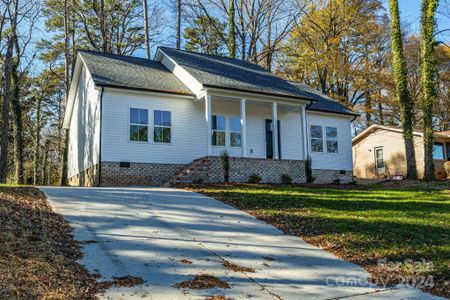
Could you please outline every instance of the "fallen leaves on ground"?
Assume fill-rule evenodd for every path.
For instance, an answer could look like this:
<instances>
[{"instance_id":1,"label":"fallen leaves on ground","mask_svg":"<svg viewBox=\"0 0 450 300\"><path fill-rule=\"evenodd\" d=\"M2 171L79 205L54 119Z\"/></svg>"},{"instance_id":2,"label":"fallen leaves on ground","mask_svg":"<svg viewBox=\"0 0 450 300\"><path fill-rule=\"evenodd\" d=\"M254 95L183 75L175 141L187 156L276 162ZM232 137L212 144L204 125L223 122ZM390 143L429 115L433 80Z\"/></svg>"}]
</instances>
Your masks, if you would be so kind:
<instances>
[{"instance_id":1,"label":"fallen leaves on ground","mask_svg":"<svg viewBox=\"0 0 450 300\"><path fill-rule=\"evenodd\" d=\"M241 266L230 262L224 259L222 265L226 268L235 272L249 272L254 273L255 271L253 268Z\"/></svg>"},{"instance_id":2,"label":"fallen leaves on ground","mask_svg":"<svg viewBox=\"0 0 450 300\"><path fill-rule=\"evenodd\" d=\"M229 298L224 296L225 295L215 295L208 297L203 300L234 300L233 298Z\"/></svg>"},{"instance_id":3,"label":"fallen leaves on ground","mask_svg":"<svg viewBox=\"0 0 450 300\"><path fill-rule=\"evenodd\" d=\"M222 280L221 279L209 274L197 274L199 275L195 275L193 279L188 280L175 284L174 286L178 288L199 289L221 288L226 289L230 288L230 285L226 282Z\"/></svg>"},{"instance_id":4,"label":"fallen leaves on ground","mask_svg":"<svg viewBox=\"0 0 450 300\"><path fill-rule=\"evenodd\" d=\"M0 187L0 299L94 299L99 288L94 275L89 274L85 268L75 261L82 256L79 246L72 236L72 229L61 216L53 212L42 192L35 188L29 187Z\"/></svg>"}]
</instances>

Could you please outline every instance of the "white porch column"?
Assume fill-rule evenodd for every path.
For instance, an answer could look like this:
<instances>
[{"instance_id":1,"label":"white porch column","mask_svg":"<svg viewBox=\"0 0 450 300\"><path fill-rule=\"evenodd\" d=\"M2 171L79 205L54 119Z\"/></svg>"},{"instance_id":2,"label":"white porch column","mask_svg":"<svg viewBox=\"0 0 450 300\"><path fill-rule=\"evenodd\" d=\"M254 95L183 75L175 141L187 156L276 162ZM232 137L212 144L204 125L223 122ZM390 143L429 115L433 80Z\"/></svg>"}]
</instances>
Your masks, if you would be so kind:
<instances>
[{"instance_id":1,"label":"white porch column","mask_svg":"<svg viewBox=\"0 0 450 300\"><path fill-rule=\"evenodd\" d=\"M277 103L272 103L272 130L273 150L273 159L279 159L278 146L278 124L277 107Z\"/></svg>"},{"instance_id":2,"label":"white porch column","mask_svg":"<svg viewBox=\"0 0 450 300\"><path fill-rule=\"evenodd\" d=\"M210 156L212 155L212 118L211 99L211 95L206 94L205 99L205 118L207 125L207 155Z\"/></svg>"},{"instance_id":3,"label":"white porch column","mask_svg":"<svg viewBox=\"0 0 450 300\"><path fill-rule=\"evenodd\" d=\"M307 122L306 117L306 105L302 105L301 110L302 128L303 148L304 158L305 160L308 158L309 154L308 139L309 139L308 134Z\"/></svg>"},{"instance_id":4,"label":"white porch column","mask_svg":"<svg viewBox=\"0 0 450 300\"><path fill-rule=\"evenodd\" d=\"M241 99L240 104L241 127L241 143L242 157L247 157L247 138L246 131L247 133L246 114L246 99Z\"/></svg>"}]
</instances>

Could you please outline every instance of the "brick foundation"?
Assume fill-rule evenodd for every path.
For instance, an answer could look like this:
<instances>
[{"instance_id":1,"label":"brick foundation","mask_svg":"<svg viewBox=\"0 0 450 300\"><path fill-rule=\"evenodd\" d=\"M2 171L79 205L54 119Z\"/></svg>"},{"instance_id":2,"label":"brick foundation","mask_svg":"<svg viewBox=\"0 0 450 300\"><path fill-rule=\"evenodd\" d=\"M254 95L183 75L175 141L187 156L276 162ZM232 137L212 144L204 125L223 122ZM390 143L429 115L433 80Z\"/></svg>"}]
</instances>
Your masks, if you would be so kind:
<instances>
[{"instance_id":1,"label":"brick foundation","mask_svg":"<svg viewBox=\"0 0 450 300\"><path fill-rule=\"evenodd\" d=\"M85 186L89 187L98 186L99 184L99 165L97 164L93 166L68 179L68 184L71 186Z\"/></svg>"},{"instance_id":2,"label":"brick foundation","mask_svg":"<svg viewBox=\"0 0 450 300\"><path fill-rule=\"evenodd\" d=\"M174 176L179 170L185 166L184 164L168 164L146 163L130 163L128 167L121 167L119 162L102 162L101 177L101 186L160 186Z\"/></svg>"},{"instance_id":3,"label":"brick foundation","mask_svg":"<svg viewBox=\"0 0 450 300\"><path fill-rule=\"evenodd\" d=\"M340 174L340 170L332 170L312 169L312 174L315 179L314 183L319 184L326 184L335 182L337 179L341 183L349 183L353 181L353 172L351 171L345 171L345 174Z\"/></svg>"},{"instance_id":4,"label":"brick foundation","mask_svg":"<svg viewBox=\"0 0 450 300\"><path fill-rule=\"evenodd\" d=\"M100 182L99 165L90 168L73 177L69 178L69 185L74 186L159 186L170 184L199 182L208 183L224 182L222 163L220 157L216 157L212 156L199 159L190 164L131 163L122 165L118 162L101 162L101 185ZM286 174L292 178L292 183L297 184L306 182L305 170L305 162L300 160L280 160L249 158L240 158L230 157L230 182L234 182L239 183L248 182L250 176L254 173L260 175L262 179L261 183L281 183L281 175ZM314 169L313 172L315 179L314 183L321 184L334 183L338 178L340 183L347 183L353 181L353 175L352 171L345 171L345 174L340 174L340 170L322 170Z\"/></svg>"},{"instance_id":5,"label":"brick foundation","mask_svg":"<svg viewBox=\"0 0 450 300\"><path fill-rule=\"evenodd\" d=\"M230 157L229 161L230 165L229 178L231 182L238 182L236 183L248 182L250 176L254 173L260 175L262 179L261 183L281 183L281 175L286 174L292 178L292 183L303 183L306 181L304 161L298 160L279 160L250 158L240 158ZM208 176L208 182L224 182L223 169L220 157L210 157L210 164Z\"/></svg>"}]
</instances>

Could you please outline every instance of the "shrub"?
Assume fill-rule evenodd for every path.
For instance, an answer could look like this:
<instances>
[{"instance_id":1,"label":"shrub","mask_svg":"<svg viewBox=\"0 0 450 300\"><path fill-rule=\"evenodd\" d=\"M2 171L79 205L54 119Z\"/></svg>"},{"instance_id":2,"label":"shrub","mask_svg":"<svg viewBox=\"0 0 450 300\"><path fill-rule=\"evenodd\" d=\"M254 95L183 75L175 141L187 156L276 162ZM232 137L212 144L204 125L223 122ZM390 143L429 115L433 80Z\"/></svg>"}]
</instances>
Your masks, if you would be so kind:
<instances>
[{"instance_id":1,"label":"shrub","mask_svg":"<svg viewBox=\"0 0 450 300\"><path fill-rule=\"evenodd\" d=\"M308 156L308 157L305 161L305 169L306 183L313 183L315 181L315 177L312 174L312 161L310 156Z\"/></svg>"},{"instance_id":2,"label":"shrub","mask_svg":"<svg viewBox=\"0 0 450 300\"><path fill-rule=\"evenodd\" d=\"M338 178L334 180L333 179L333 184L339 185L341 182L339 178Z\"/></svg>"},{"instance_id":3,"label":"shrub","mask_svg":"<svg viewBox=\"0 0 450 300\"><path fill-rule=\"evenodd\" d=\"M262 179L260 175L256 173L252 173L249 177L248 183L249 182L250 183L259 183Z\"/></svg>"},{"instance_id":4,"label":"shrub","mask_svg":"<svg viewBox=\"0 0 450 300\"><path fill-rule=\"evenodd\" d=\"M281 180L282 184L288 185L292 183L292 179L290 175L288 174L282 174L281 176Z\"/></svg>"},{"instance_id":5,"label":"shrub","mask_svg":"<svg viewBox=\"0 0 450 300\"><path fill-rule=\"evenodd\" d=\"M222 164L224 176L224 180L225 182L229 182L229 155L227 151L226 150L222 152L220 157Z\"/></svg>"}]
</instances>

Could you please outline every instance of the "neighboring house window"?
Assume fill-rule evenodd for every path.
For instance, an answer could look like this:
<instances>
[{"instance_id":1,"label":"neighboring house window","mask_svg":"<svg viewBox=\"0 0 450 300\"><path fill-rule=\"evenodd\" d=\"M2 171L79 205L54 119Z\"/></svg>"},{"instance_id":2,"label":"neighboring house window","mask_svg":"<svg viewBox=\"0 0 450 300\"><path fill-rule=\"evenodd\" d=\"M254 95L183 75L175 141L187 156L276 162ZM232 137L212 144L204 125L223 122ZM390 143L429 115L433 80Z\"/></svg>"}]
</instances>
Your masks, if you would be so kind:
<instances>
[{"instance_id":1,"label":"neighboring house window","mask_svg":"<svg viewBox=\"0 0 450 300\"><path fill-rule=\"evenodd\" d=\"M167 111L154 110L154 142L161 143L170 143L171 141L171 112Z\"/></svg>"},{"instance_id":2,"label":"neighboring house window","mask_svg":"<svg viewBox=\"0 0 450 300\"><path fill-rule=\"evenodd\" d=\"M217 146L225 146L226 127L225 122L225 116L213 115L212 118L212 145Z\"/></svg>"},{"instance_id":3,"label":"neighboring house window","mask_svg":"<svg viewBox=\"0 0 450 300\"><path fill-rule=\"evenodd\" d=\"M333 127L326 127L326 142L327 152L330 153L338 153L338 143L337 136L338 138L337 128Z\"/></svg>"},{"instance_id":4,"label":"neighboring house window","mask_svg":"<svg viewBox=\"0 0 450 300\"><path fill-rule=\"evenodd\" d=\"M375 153L375 164L378 175L384 173L385 169L384 156L384 152L382 147L380 147L374 149Z\"/></svg>"},{"instance_id":5,"label":"neighboring house window","mask_svg":"<svg viewBox=\"0 0 450 300\"><path fill-rule=\"evenodd\" d=\"M230 146L233 147L241 147L241 121L240 117L233 116L231 117L230 118Z\"/></svg>"},{"instance_id":6,"label":"neighboring house window","mask_svg":"<svg viewBox=\"0 0 450 300\"><path fill-rule=\"evenodd\" d=\"M314 152L323 152L323 134L322 127L320 126L315 125L311 125L310 129L311 131L311 151Z\"/></svg>"},{"instance_id":7,"label":"neighboring house window","mask_svg":"<svg viewBox=\"0 0 450 300\"><path fill-rule=\"evenodd\" d=\"M444 144L442 143L435 143L433 146L433 159L436 160L444 160Z\"/></svg>"},{"instance_id":8,"label":"neighboring house window","mask_svg":"<svg viewBox=\"0 0 450 300\"><path fill-rule=\"evenodd\" d=\"M147 142L148 140L148 110L146 109L134 108L130 108L130 135L129 137L130 141Z\"/></svg>"}]
</instances>

